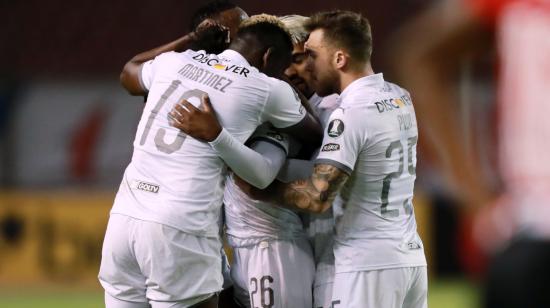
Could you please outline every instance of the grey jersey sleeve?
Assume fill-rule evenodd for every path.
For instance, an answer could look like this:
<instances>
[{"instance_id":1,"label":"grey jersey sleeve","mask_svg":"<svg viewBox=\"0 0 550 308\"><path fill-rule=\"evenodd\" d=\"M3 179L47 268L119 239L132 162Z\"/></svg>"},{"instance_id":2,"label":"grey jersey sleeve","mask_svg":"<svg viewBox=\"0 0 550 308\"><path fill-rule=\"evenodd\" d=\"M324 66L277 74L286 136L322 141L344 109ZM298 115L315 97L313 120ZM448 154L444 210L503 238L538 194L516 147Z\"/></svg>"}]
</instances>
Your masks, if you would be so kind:
<instances>
[{"instance_id":1,"label":"grey jersey sleeve","mask_svg":"<svg viewBox=\"0 0 550 308\"><path fill-rule=\"evenodd\" d=\"M224 129L223 129L218 138L210 143L212 147L230 168L241 178L255 187L262 189L268 186L275 178L286 158L286 154L285 147L280 146L271 141L259 139L252 141L249 148L238 141Z\"/></svg>"}]
</instances>

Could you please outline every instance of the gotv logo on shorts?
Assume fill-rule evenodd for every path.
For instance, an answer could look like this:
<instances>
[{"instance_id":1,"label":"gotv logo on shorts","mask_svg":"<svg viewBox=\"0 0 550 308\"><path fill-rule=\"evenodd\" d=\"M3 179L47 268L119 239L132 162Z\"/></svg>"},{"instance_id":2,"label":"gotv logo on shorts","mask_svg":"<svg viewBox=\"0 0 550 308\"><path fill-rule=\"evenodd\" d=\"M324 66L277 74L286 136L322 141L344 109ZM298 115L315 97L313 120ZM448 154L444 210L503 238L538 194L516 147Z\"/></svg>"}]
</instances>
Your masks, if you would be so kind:
<instances>
[{"instance_id":1,"label":"gotv logo on shorts","mask_svg":"<svg viewBox=\"0 0 550 308\"><path fill-rule=\"evenodd\" d=\"M137 181L133 181L131 187L132 189L136 189L148 192L157 193L158 193L160 187L157 185L135 180Z\"/></svg>"},{"instance_id":2,"label":"gotv logo on shorts","mask_svg":"<svg viewBox=\"0 0 550 308\"><path fill-rule=\"evenodd\" d=\"M332 120L329 124L327 131L328 136L335 138L340 136L343 132L345 127L343 121L342 121L339 119L334 119L336 120Z\"/></svg>"}]
</instances>

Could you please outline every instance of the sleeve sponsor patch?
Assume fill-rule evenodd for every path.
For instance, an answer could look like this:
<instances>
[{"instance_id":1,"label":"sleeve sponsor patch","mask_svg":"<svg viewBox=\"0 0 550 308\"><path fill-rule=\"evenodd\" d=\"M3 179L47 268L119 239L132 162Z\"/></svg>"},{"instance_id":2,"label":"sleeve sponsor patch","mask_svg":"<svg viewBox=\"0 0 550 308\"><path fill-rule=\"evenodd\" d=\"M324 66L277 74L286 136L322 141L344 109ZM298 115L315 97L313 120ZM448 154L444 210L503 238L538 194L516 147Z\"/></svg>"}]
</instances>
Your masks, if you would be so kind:
<instances>
[{"instance_id":1,"label":"sleeve sponsor patch","mask_svg":"<svg viewBox=\"0 0 550 308\"><path fill-rule=\"evenodd\" d=\"M322 152L339 151L340 149L340 145L335 143L328 143L323 146L321 150Z\"/></svg>"}]
</instances>

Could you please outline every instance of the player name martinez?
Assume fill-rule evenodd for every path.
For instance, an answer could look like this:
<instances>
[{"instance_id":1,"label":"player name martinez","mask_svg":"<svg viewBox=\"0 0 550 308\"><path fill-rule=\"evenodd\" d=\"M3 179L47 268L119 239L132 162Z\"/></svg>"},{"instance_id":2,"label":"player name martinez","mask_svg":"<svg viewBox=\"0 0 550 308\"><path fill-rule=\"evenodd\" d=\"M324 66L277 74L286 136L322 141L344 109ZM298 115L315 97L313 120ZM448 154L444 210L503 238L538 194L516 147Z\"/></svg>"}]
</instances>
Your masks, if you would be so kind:
<instances>
[{"instance_id":1,"label":"player name martinez","mask_svg":"<svg viewBox=\"0 0 550 308\"><path fill-rule=\"evenodd\" d=\"M225 89L234 82L231 79L212 73L204 69L191 64L187 64L177 72L183 77L196 82L203 84L216 90L225 93Z\"/></svg>"},{"instance_id":2,"label":"player name martinez","mask_svg":"<svg viewBox=\"0 0 550 308\"><path fill-rule=\"evenodd\" d=\"M406 106L411 106L412 102L411 98L407 95L404 95L399 98L385 99L374 103L378 109L379 113L384 113L382 112L396 110L402 108Z\"/></svg>"}]
</instances>

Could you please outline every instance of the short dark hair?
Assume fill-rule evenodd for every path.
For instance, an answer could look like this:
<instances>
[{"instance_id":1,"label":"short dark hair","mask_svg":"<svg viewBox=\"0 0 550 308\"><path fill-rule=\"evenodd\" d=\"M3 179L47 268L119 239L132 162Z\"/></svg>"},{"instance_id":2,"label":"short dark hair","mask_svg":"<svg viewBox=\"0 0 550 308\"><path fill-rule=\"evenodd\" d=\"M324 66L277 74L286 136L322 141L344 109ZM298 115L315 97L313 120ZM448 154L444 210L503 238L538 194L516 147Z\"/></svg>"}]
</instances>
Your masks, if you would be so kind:
<instances>
[{"instance_id":1,"label":"short dark hair","mask_svg":"<svg viewBox=\"0 0 550 308\"><path fill-rule=\"evenodd\" d=\"M238 6L233 3L228 1L222 0L215 0L217 1L212 1L201 7L195 12L191 18L190 31L194 31L200 23L209 18L213 18L223 12L227 10L233 9Z\"/></svg>"},{"instance_id":2,"label":"short dark hair","mask_svg":"<svg viewBox=\"0 0 550 308\"><path fill-rule=\"evenodd\" d=\"M317 13L311 16L310 20L306 22L305 27L307 31L311 32L317 29L322 29L325 40L334 46L345 49L350 55L353 61L357 61L362 63L370 61L370 57L372 53L372 39L371 28L367 19L358 13L347 11L335 10L337 11L323 12Z\"/></svg>"},{"instance_id":3,"label":"short dark hair","mask_svg":"<svg viewBox=\"0 0 550 308\"><path fill-rule=\"evenodd\" d=\"M272 48L272 54L278 58L290 54L293 48L290 34L283 23L275 16L264 14L255 15L242 23L237 33L237 39L246 39L246 37L251 36L261 45L257 47L264 49Z\"/></svg>"}]
</instances>

